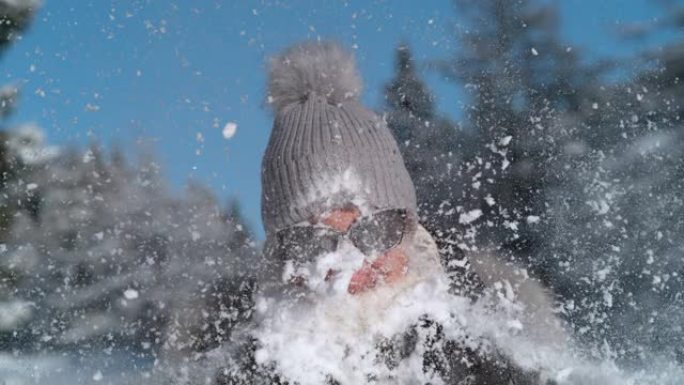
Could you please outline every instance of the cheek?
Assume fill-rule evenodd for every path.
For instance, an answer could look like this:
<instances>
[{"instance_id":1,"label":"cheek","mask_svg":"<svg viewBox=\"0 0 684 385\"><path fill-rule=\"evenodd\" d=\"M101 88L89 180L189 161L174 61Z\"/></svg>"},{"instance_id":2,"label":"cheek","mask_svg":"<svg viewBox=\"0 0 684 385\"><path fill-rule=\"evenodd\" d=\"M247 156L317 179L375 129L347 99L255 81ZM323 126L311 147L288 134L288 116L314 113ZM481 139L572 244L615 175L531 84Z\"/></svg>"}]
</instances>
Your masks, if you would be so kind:
<instances>
[{"instance_id":1,"label":"cheek","mask_svg":"<svg viewBox=\"0 0 684 385\"><path fill-rule=\"evenodd\" d=\"M408 258L403 249L398 247L390 250L378 258L373 262L372 267L379 272L383 277L385 282L390 283L398 281L406 274L408 267Z\"/></svg>"},{"instance_id":2,"label":"cheek","mask_svg":"<svg viewBox=\"0 0 684 385\"><path fill-rule=\"evenodd\" d=\"M350 280L347 289L348 293L353 295L358 294L375 286L379 278L379 274L377 270L373 269L369 264L365 264L359 270L355 271Z\"/></svg>"},{"instance_id":3,"label":"cheek","mask_svg":"<svg viewBox=\"0 0 684 385\"><path fill-rule=\"evenodd\" d=\"M362 267L355 271L349 283L348 290L349 294L358 294L373 288L380 282L391 284L399 281L404 278L408 269L408 258L402 248L396 248L387 252L374 260L372 264L364 263Z\"/></svg>"}]
</instances>

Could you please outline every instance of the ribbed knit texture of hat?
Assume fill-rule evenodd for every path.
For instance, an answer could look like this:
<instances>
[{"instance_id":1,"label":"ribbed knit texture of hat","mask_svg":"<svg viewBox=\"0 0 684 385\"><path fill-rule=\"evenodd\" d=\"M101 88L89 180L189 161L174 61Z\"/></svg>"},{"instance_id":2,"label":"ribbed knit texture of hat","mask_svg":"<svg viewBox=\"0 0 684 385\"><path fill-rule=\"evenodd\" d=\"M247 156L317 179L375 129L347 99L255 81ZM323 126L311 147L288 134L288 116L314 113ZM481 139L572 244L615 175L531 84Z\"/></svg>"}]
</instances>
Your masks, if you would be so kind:
<instances>
[{"instance_id":1,"label":"ribbed knit texture of hat","mask_svg":"<svg viewBox=\"0 0 684 385\"><path fill-rule=\"evenodd\" d=\"M271 61L269 85L269 101L275 108L276 116L268 145L262 163L262 217L268 237L281 229L315 218L328 210L353 204L365 212L395 208L416 212L415 190L396 143L385 122L358 102L361 86L352 55L333 42L309 42L293 46Z\"/></svg>"}]
</instances>

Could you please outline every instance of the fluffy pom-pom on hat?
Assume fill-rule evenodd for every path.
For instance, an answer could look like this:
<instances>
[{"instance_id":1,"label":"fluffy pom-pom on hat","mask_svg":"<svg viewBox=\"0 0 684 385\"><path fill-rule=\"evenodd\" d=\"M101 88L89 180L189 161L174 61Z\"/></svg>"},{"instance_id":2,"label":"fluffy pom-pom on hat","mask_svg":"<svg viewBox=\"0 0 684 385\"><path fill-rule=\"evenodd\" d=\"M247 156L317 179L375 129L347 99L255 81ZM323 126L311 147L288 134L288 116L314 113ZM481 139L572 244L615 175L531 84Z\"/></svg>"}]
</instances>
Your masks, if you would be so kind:
<instances>
[{"instance_id":1,"label":"fluffy pom-pom on hat","mask_svg":"<svg viewBox=\"0 0 684 385\"><path fill-rule=\"evenodd\" d=\"M329 104L337 104L346 100L359 98L362 88L362 80L356 69L354 57L350 52L341 47L338 43L330 41L310 41L295 45L271 60L270 65L268 89L268 102L278 111L290 104L303 101L312 93L325 97Z\"/></svg>"}]
</instances>

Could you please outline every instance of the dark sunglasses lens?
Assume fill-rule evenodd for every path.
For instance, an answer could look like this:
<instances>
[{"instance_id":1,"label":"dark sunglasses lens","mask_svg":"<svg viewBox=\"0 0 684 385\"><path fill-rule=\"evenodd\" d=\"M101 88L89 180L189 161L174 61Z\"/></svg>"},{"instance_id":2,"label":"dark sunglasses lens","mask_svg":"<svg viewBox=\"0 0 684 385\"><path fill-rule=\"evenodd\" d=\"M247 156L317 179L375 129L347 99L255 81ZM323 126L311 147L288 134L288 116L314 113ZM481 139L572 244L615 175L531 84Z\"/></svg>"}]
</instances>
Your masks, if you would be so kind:
<instances>
[{"instance_id":1,"label":"dark sunglasses lens","mask_svg":"<svg viewBox=\"0 0 684 385\"><path fill-rule=\"evenodd\" d=\"M306 261L310 261L322 254L336 250L338 245L338 235L319 229L309 226L297 226L282 230L278 233L279 243L279 254L280 258L285 260Z\"/></svg>"},{"instance_id":2,"label":"dark sunglasses lens","mask_svg":"<svg viewBox=\"0 0 684 385\"><path fill-rule=\"evenodd\" d=\"M407 220L405 211L395 210L389 210L380 212L360 220L352 227L349 234L349 238L359 250L365 254L369 254L372 252L383 252L399 244L403 237L406 230L406 224Z\"/></svg>"}]
</instances>

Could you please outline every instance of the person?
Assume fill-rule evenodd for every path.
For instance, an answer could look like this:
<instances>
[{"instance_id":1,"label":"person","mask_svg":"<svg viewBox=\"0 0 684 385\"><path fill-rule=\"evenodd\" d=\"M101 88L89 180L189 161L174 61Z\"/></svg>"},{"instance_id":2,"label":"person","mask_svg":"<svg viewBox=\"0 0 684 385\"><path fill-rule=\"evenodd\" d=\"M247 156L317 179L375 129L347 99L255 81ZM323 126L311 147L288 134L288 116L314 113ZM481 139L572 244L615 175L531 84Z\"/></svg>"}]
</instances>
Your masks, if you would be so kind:
<instances>
[{"instance_id":1,"label":"person","mask_svg":"<svg viewBox=\"0 0 684 385\"><path fill-rule=\"evenodd\" d=\"M274 124L262 162L262 217L266 234L261 273L261 295L280 295L281 299L292 300L317 290L332 295L372 302L374 308L392 300L397 294L428 281L446 277L434 239L419 222L415 190L396 142L382 118L359 103L362 86L352 55L337 43L328 41L314 41L296 44L271 60L269 73L268 100L275 112ZM395 368L417 349L419 335L429 339L429 346L421 348L425 371L433 371L446 383L486 384L491 383L537 383L538 377L517 367L502 354L481 355L467 347L447 341L438 322L421 316L405 331L378 343L378 350L388 368ZM297 382L278 373L277 365L258 365L253 358L259 342L253 338L240 349L233 363L219 372L217 382L223 384ZM340 383L333 376L326 382L333 384ZM472 279L473 286L482 285L477 279ZM355 251L350 254L341 253L342 249Z\"/></svg>"},{"instance_id":2,"label":"person","mask_svg":"<svg viewBox=\"0 0 684 385\"><path fill-rule=\"evenodd\" d=\"M341 240L346 239L369 257L353 275L348 285L348 293L357 295L380 285L392 285L417 271L441 268L433 253L425 253L423 260L417 261L405 252L414 239L428 240L427 247L435 249L434 242L417 220L417 206L414 186L404 164L398 147L385 122L358 102L362 87L352 55L333 42L309 42L296 45L272 60L269 83L269 101L276 109L276 117L262 165L262 217L266 232L266 260L278 262L289 259L302 260L337 248ZM293 281L302 284L301 277L291 277Z\"/></svg>"}]
</instances>

